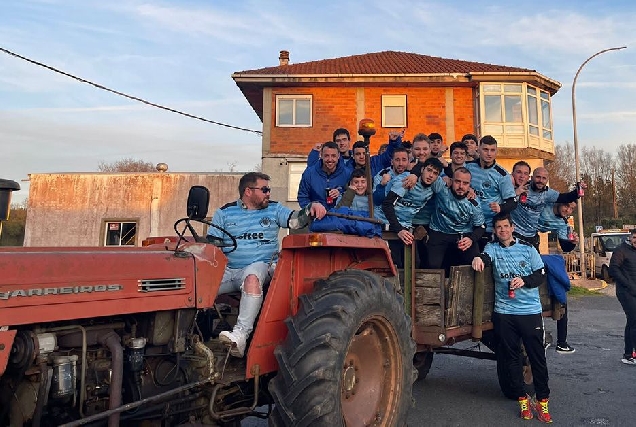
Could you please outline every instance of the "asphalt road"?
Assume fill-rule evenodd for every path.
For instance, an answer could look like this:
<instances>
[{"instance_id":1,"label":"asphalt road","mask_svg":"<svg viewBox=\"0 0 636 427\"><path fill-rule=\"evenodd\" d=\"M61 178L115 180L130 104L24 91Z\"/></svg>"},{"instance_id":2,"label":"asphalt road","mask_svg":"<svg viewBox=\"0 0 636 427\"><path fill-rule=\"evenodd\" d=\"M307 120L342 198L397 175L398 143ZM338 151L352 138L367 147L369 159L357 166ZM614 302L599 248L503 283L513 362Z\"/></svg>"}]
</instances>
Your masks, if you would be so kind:
<instances>
[{"instance_id":1,"label":"asphalt road","mask_svg":"<svg viewBox=\"0 0 636 427\"><path fill-rule=\"evenodd\" d=\"M620 361L623 350L623 334L625 318L617 299L610 295L569 297L569 344L576 348L576 352L568 355L557 354L552 345L547 352L551 393L550 410L556 424L564 426L636 426L636 366L623 365ZM428 377L414 385L413 395L415 403L409 414L408 426L498 426L533 425L537 420L525 421L518 418L518 403L504 398L499 389L494 361L448 355L436 354ZM267 426L266 420L245 419L242 425L256 427ZM546 328L556 340L556 322L546 319ZM457 346L467 346L471 343L462 343Z\"/></svg>"}]
</instances>

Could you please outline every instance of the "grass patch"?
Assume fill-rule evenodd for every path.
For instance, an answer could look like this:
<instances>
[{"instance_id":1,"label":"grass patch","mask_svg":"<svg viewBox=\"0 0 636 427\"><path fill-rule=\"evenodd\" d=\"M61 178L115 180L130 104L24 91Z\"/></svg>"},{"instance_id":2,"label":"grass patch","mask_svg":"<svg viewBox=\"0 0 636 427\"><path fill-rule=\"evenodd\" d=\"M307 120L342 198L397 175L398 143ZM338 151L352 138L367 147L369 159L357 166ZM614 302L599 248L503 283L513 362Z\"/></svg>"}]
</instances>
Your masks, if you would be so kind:
<instances>
[{"instance_id":1,"label":"grass patch","mask_svg":"<svg viewBox=\"0 0 636 427\"><path fill-rule=\"evenodd\" d=\"M569 296L590 296L599 295L601 294L597 291L593 291L586 288L572 285L569 292L568 293Z\"/></svg>"}]
</instances>

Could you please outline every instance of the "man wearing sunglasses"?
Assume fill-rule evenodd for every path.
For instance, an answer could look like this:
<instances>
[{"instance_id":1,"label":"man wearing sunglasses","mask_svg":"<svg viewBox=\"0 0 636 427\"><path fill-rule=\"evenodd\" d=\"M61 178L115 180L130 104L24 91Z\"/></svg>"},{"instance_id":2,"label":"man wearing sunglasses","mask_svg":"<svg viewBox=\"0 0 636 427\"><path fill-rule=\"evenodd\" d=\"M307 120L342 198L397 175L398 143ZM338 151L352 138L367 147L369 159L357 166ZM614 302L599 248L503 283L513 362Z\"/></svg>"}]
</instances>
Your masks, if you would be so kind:
<instances>
[{"instance_id":1,"label":"man wearing sunglasses","mask_svg":"<svg viewBox=\"0 0 636 427\"><path fill-rule=\"evenodd\" d=\"M228 261L220 287L219 294L242 291L237 321L232 331L222 331L218 338L230 347L230 353L236 357L244 357L246 341L253 329L254 322L260 310L263 299L263 285L270 280L277 258L279 228L299 229L308 225L310 216L320 219L327 213L325 207L319 203L310 203L299 211L294 211L270 199L271 190L269 186L270 176L257 172L248 172L239 181L239 199L227 204L216 211L212 220L213 224L225 230L237 239L237 249L229 253L229 248L225 249ZM222 239L224 244L232 245L230 239L224 233L211 226L207 234L214 239Z\"/></svg>"}]
</instances>

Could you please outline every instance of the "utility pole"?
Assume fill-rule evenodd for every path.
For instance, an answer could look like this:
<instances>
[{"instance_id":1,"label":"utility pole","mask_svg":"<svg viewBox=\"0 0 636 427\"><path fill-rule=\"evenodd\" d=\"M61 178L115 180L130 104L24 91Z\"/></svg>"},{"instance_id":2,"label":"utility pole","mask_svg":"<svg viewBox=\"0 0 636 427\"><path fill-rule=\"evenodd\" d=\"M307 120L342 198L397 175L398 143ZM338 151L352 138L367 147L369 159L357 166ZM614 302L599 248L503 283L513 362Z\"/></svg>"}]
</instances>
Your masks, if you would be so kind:
<instances>
[{"instance_id":1,"label":"utility pole","mask_svg":"<svg viewBox=\"0 0 636 427\"><path fill-rule=\"evenodd\" d=\"M613 209L613 217L614 219L618 219L617 200L616 188L615 175L615 168L612 168L611 172L612 174L612 189Z\"/></svg>"}]
</instances>

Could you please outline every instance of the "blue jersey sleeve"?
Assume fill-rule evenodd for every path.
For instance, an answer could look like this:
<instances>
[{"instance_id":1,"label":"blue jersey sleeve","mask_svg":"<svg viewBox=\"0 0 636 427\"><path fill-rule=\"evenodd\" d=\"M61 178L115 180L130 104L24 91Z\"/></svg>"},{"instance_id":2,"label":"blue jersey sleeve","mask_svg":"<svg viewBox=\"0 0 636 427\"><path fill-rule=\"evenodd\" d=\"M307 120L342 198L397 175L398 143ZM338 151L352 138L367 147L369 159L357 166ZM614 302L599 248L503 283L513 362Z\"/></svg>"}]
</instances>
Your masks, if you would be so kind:
<instances>
[{"instance_id":1,"label":"blue jersey sleeve","mask_svg":"<svg viewBox=\"0 0 636 427\"><path fill-rule=\"evenodd\" d=\"M548 204L552 204L556 202L559 197L560 193L557 191L552 189L548 189L546 193L545 199L545 203Z\"/></svg>"},{"instance_id":2,"label":"blue jersey sleeve","mask_svg":"<svg viewBox=\"0 0 636 427\"><path fill-rule=\"evenodd\" d=\"M281 204L277 202L276 219L277 223L279 227L289 228L289 220L293 212L292 210Z\"/></svg>"},{"instance_id":3,"label":"blue jersey sleeve","mask_svg":"<svg viewBox=\"0 0 636 427\"><path fill-rule=\"evenodd\" d=\"M514 198L516 195L512 181L509 175L501 176L499 181L500 191L502 201L510 198Z\"/></svg>"},{"instance_id":4,"label":"blue jersey sleeve","mask_svg":"<svg viewBox=\"0 0 636 427\"><path fill-rule=\"evenodd\" d=\"M485 218L482 210L478 202L476 202L476 205L471 203L471 205L473 209L473 226L475 227L479 227L485 224Z\"/></svg>"}]
</instances>

